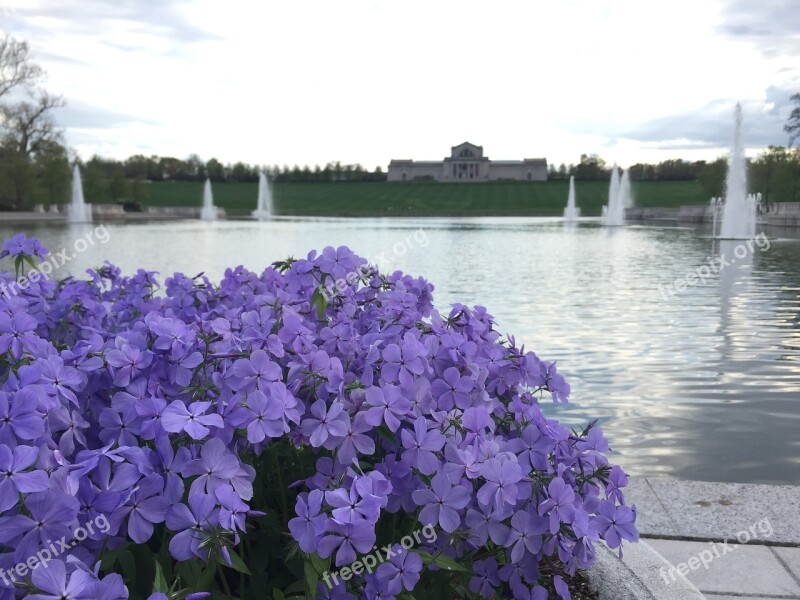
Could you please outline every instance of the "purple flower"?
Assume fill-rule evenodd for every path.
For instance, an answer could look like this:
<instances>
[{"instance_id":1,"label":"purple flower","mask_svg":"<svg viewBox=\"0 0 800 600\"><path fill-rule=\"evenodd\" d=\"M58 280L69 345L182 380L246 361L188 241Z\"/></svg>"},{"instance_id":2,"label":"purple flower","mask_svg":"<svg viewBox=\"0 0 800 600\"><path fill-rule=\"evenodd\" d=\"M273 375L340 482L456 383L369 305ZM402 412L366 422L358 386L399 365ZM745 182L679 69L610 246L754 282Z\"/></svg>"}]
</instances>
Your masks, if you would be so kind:
<instances>
[{"instance_id":1,"label":"purple flower","mask_svg":"<svg viewBox=\"0 0 800 600\"><path fill-rule=\"evenodd\" d=\"M342 524L329 520L326 525L327 534L319 541L317 551L321 557L327 558L337 549L335 561L336 566L341 566L353 562L356 558L356 552L363 554L370 551L376 540L374 528L365 522Z\"/></svg>"},{"instance_id":2,"label":"purple flower","mask_svg":"<svg viewBox=\"0 0 800 600\"><path fill-rule=\"evenodd\" d=\"M438 399L438 405L440 410L450 410L455 406L462 409L468 409L472 404L470 394L475 386L471 377L462 376L458 369L454 367L450 367L445 370L441 379L437 379L431 383L431 392L434 397Z\"/></svg>"},{"instance_id":3,"label":"purple flower","mask_svg":"<svg viewBox=\"0 0 800 600\"><path fill-rule=\"evenodd\" d=\"M125 387L147 367L150 365L153 359L153 353L147 350L143 351L136 347L126 344L122 344L121 348L112 350L107 353L105 357L108 364L116 369L114 372L114 384L121 387Z\"/></svg>"},{"instance_id":4,"label":"purple flower","mask_svg":"<svg viewBox=\"0 0 800 600\"><path fill-rule=\"evenodd\" d=\"M200 452L200 458L189 461L184 466L181 472L184 477L199 476L192 484L190 494L213 493L216 488L222 485L230 483L232 478L236 476L239 470L239 462L236 456L229 452L222 441L217 438L213 438L204 444Z\"/></svg>"},{"instance_id":5,"label":"purple flower","mask_svg":"<svg viewBox=\"0 0 800 600\"><path fill-rule=\"evenodd\" d=\"M381 506L380 499L372 495L360 496L355 485L351 485L349 489L340 488L335 490L325 492L326 503L333 508L332 516L335 521L342 524L363 522L376 523Z\"/></svg>"},{"instance_id":6,"label":"purple flower","mask_svg":"<svg viewBox=\"0 0 800 600\"><path fill-rule=\"evenodd\" d=\"M150 440L154 439L164 430L161 424L163 413L167 407L167 403L164 399L156 397L150 397L135 403L135 409L138 415L143 417L140 428L140 434L143 439Z\"/></svg>"},{"instance_id":7,"label":"purple flower","mask_svg":"<svg viewBox=\"0 0 800 600\"><path fill-rule=\"evenodd\" d=\"M377 426L385 422L391 431L396 431L400 426L400 420L409 412L411 405L410 401L403 397L399 386L385 384L383 388L375 387L368 388L365 395L367 403L372 407L364 413L366 422Z\"/></svg>"},{"instance_id":8,"label":"purple flower","mask_svg":"<svg viewBox=\"0 0 800 600\"><path fill-rule=\"evenodd\" d=\"M628 486L629 478L619 466L615 465L610 470L609 481L606 487L606 495L609 500L614 500L620 504L624 504L624 495L621 489Z\"/></svg>"},{"instance_id":9,"label":"purple flower","mask_svg":"<svg viewBox=\"0 0 800 600\"><path fill-rule=\"evenodd\" d=\"M188 506L184 504L175 504L168 511L166 517L166 525L170 530L178 532L170 541L169 546L170 554L177 560L187 560L193 556L206 557L207 551L201 548L201 544L205 536L204 532L212 527L219 519L215 500L212 496L201 493L191 493L188 499Z\"/></svg>"},{"instance_id":10,"label":"purple flower","mask_svg":"<svg viewBox=\"0 0 800 600\"><path fill-rule=\"evenodd\" d=\"M189 451L186 447L181 447L174 451L167 436L161 436L156 441L156 451L161 464L161 471L165 478L165 485L164 496L172 503L176 503L180 501L183 496L185 488L181 472L185 464L190 460L191 456Z\"/></svg>"},{"instance_id":11,"label":"purple flower","mask_svg":"<svg viewBox=\"0 0 800 600\"><path fill-rule=\"evenodd\" d=\"M131 539L138 543L143 543L150 539L153 533L153 524L164 522L167 511L170 507L170 501L161 495L163 491L163 480L160 475L154 474L141 480L128 502L113 513L111 521L114 530L127 516L128 520L127 532Z\"/></svg>"},{"instance_id":12,"label":"purple flower","mask_svg":"<svg viewBox=\"0 0 800 600\"><path fill-rule=\"evenodd\" d=\"M196 440L204 439L210 432L209 427L224 428L223 418L217 414L205 414L212 403L207 401L203 402L194 402L187 407L183 401L175 399L163 412L161 418L161 425L165 431L176 433L184 431L191 437Z\"/></svg>"},{"instance_id":13,"label":"purple flower","mask_svg":"<svg viewBox=\"0 0 800 600\"><path fill-rule=\"evenodd\" d=\"M548 600L549 596L547 590L541 586L537 585L533 586L532 588L522 584L518 584L512 587L513 596L515 600Z\"/></svg>"},{"instance_id":14,"label":"purple flower","mask_svg":"<svg viewBox=\"0 0 800 600\"><path fill-rule=\"evenodd\" d=\"M571 594L567 583L563 579L560 575L555 575L553 579L553 583L556 591L562 600L571 600Z\"/></svg>"},{"instance_id":15,"label":"purple flower","mask_svg":"<svg viewBox=\"0 0 800 600\"><path fill-rule=\"evenodd\" d=\"M387 562L383 562L378 568L376 572L377 577L386 582L388 591L393 594L400 594L403 590L412 591L420 579L420 574L423 567L423 563L419 554L407 552L404 552L402 548L396 547L393 555Z\"/></svg>"},{"instance_id":16,"label":"purple flower","mask_svg":"<svg viewBox=\"0 0 800 600\"><path fill-rule=\"evenodd\" d=\"M500 509L494 509L488 507L481 507L480 510L468 509L466 516L466 525L470 533L469 543L478 548L484 546L489 538L497 545L503 545L508 537L509 529L503 522L511 515L513 511L511 507L505 506Z\"/></svg>"},{"instance_id":17,"label":"purple flower","mask_svg":"<svg viewBox=\"0 0 800 600\"><path fill-rule=\"evenodd\" d=\"M270 360L266 352L260 349L256 349L251 355L249 359L240 359L235 362L232 369L232 373L235 378L239 380L233 388L239 391L248 393L257 389L266 390L270 384L281 380L282 374L280 366Z\"/></svg>"},{"instance_id":18,"label":"purple flower","mask_svg":"<svg viewBox=\"0 0 800 600\"><path fill-rule=\"evenodd\" d=\"M278 438L289 430L284 418L285 406L277 395L271 394L267 396L259 390L254 390L248 394L246 403L250 421L247 427L247 439L252 443L258 443L263 441L267 438Z\"/></svg>"},{"instance_id":19,"label":"purple flower","mask_svg":"<svg viewBox=\"0 0 800 600\"><path fill-rule=\"evenodd\" d=\"M13 399L9 400L9 394L0 391L0 443L12 445L16 444L16 438L27 440L35 440L45 432L45 423L42 415L37 412L38 401L36 393L29 388L24 388L13 394Z\"/></svg>"},{"instance_id":20,"label":"purple flower","mask_svg":"<svg viewBox=\"0 0 800 600\"><path fill-rule=\"evenodd\" d=\"M367 262L354 255L354 254L349 248L342 246L335 249L329 246L324 248L318 260L318 266L323 272L331 275L335 280L344 278L347 273L354 270L358 266Z\"/></svg>"},{"instance_id":21,"label":"purple flower","mask_svg":"<svg viewBox=\"0 0 800 600\"><path fill-rule=\"evenodd\" d=\"M511 520L511 530L507 539L504 545L511 548L511 552L510 557L513 563L517 563L521 561L526 551L536 555L542 547L543 540L542 536L547 530L547 524L546 520L526 510L520 510L514 514Z\"/></svg>"},{"instance_id":22,"label":"purple flower","mask_svg":"<svg viewBox=\"0 0 800 600\"><path fill-rule=\"evenodd\" d=\"M81 385L81 378L77 370L71 367L65 366L63 360L58 356L51 356L46 359L40 360L36 362L37 366L41 369L41 376L42 380L48 383L50 388L49 391L50 395L58 400L65 399L75 404L78 404L77 398L74 391Z\"/></svg>"},{"instance_id":23,"label":"purple flower","mask_svg":"<svg viewBox=\"0 0 800 600\"><path fill-rule=\"evenodd\" d=\"M8 256L35 256L43 258L48 254L48 251L37 238L29 238L23 233L17 233L2 243L2 252L0 252L0 258L4 258Z\"/></svg>"},{"instance_id":24,"label":"purple flower","mask_svg":"<svg viewBox=\"0 0 800 600\"><path fill-rule=\"evenodd\" d=\"M534 424L529 424L522 432L521 437L509 441L509 449L518 454L518 462L523 467L527 473L534 469L547 472L550 467L548 460L548 456L555 448L555 441L551 438L547 436Z\"/></svg>"},{"instance_id":25,"label":"purple flower","mask_svg":"<svg viewBox=\"0 0 800 600\"><path fill-rule=\"evenodd\" d=\"M136 436L140 430L141 418L131 405L122 409L122 413L110 408L104 408L98 420L99 424L103 428L100 432L99 436L102 442L106 444L115 442L122 446L137 446L138 444Z\"/></svg>"},{"instance_id":26,"label":"purple flower","mask_svg":"<svg viewBox=\"0 0 800 600\"><path fill-rule=\"evenodd\" d=\"M96 577L90 573L79 569L74 571L68 578L65 564L60 560L55 559L40 567L33 570L31 576L33 585L39 593L25 595L28 600L89 600L99 597L94 595L95 586L97 581Z\"/></svg>"},{"instance_id":27,"label":"purple flower","mask_svg":"<svg viewBox=\"0 0 800 600\"><path fill-rule=\"evenodd\" d=\"M360 454L366 456L372 455L375 451L375 444L372 438L364 434L372 430L370 426L365 420L362 414L357 414L351 423L348 423L347 431L344 435L337 452L337 460L341 465L349 464Z\"/></svg>"},{"instance_id":28,"label":"purple flower","mask_svg":"<svg viewBox=\"0 0 800 600\"><path fill-rule=\"evenodd\" d=\"M402 386L412 386L415 377L424 374L426 367L426 363L424 359L425 349L409 331L404 337L402 345L390 344L384 349L382 355L384 363L381 369L381 377L390 383L399 380Z\"/></svg>"},{"instance_id":29,"label":"purple flower","mask_svg":"<svg viewBox=\"0 0 800 600\"><path fill-rule=\"evenodd\" d=\"M313 490L306 495L302 494L297 497L295 511L298 516L290 520L288 525L293 537L298 543L300 548L303 552L310 553L315 551L323 533L326 519L325 515L320 513L323 496L323 492L319 490Z\"/></svg>"},{"instance_id":30,"label":"purple flower","mask_svg":"<svg viewBox=\"0 0 800 600\"><path fill-rule=\"evenodd\" d=\"M466 488L460 485L453 486L444 474L436 474L431 481L431 488L422 488L414 491L412 495L414 502L423 508L418 519L422 522L432 524L438 523L448 534L453 532L460 526L461 518L458 512L468 504L470 499L470 493Z\"/></svg>"},{"instance_id":31,"label":"purple flower","mask_svg":"<svg viewBox=\"0 0 800 600\"><path fill-rule=\"evenodd\" d=\"M403 461L411 465L426 475L434 474L439 465L439 460L434 453L441 450L445 442L444 436L437 430L428 430L428 421L423 417L419 417L414 422L414 433L404 428L401 433L402 446L407 449L403 452Z\"/></svg>"},{"instance_id":32,"label":"purple flower","mask_svg":"<svg viewBox=\"0 0 800 600\"><path fill-rule=\"evenodd\" d=\"M256 514L256 511L250 511L249 507L240 497L231 485L224 485L217 488L214 494L220 504L219 521L220 525L224 528L231 531L245 531L245 517L251 514ZM258 512L259 516L265 513Z\"/></svg>"},{"instance_id":33,"label":"purple flower","mask_svg":"<svg viewBox=\"0 0 800 600\"><path fill-rule=\"evenodd\" d=\"M119 574L99 575L103 551L139 543L156 552L163 532L175 561L209 561L218 551L232 567L232 545L247 540L256 526L269 549L263 569L274 569L296 541L300 551L330 559L340 566L393 541L392 526L412 518L453 535L417 543L474 568L467 595L507 595L526 600L544 600L547 592L538 585L540 562L548 561L557 593L563 597L567 586L556 576L590 566L602 537L611 547L636 538L635 507L624 506L625 473L607 461L608 443L593 421L581 436L543 415L538 390L549 390L555 403L567 399L569 387L552 364L519 347L512 335L502 339L492 316L483 308L456 304L444 315L433 309L433 286L422 278L358 268L365 262L343 246L276 264L260 272L231 267L219 282L178 273L165 279L162 294L156 273L140 270L128 277L110 263L88 271L89 280L73 278L30 285L22 295L0 299L0 354L5 360L0 381L0 546L0 566L5 570L61 537L71 540L76 527L108 520L54 563L20 582L16 595L44 600L128 600L128 590ZM424 595L420 554L400 549L357 582L317 586L325 600L393 600L400 596ZM18 264L42 251L39 241L20 235L3 246ZM349 281L319 312L319 293L341 277ZM279 500L282 493L296 497L295 515L286 516ZM249 508L250 500L269 509L269 519L254 526L251 520L265 514ZM208 591L188 595L189 600L220 594L218 577ZM0 587L0 600L14 600L12 586ZM237 578L230 573L231 594L241 596ZM549 484L544 490L530 482L544 477ZM150 600L166 600L171 593L153 594Z\"/></svg>"},{"instance_id":34,"label":"purple flower","mask_svg":"<svg viewBox=\"0 0 800 600\"><path fill-rule=\"evenodd\" d=\"M548 486L548 493L549 497L540 504L539 509L539 515L546 515L549 511L550 519L550 532L555 535L559 530L562 522L569 523L573 521L575 514L575 493L571 486L566 483L561 477L557 477L552 480Z\"/></svg>"},{"instance_id":35,"label":"purple flower","mask_svg":"<svg viewBox=\"0 0 800 600\"><path fill-rule=\"evenodd\" d=\"M522 480L522 472L516 460L493 458L485 462L481 472L486 481L477 494L478 501L485 506L492 504L498 510L505 506L514 506L520 494L518 483Z\"/></svg>"},{"instance_id":36,"label":"purple flower","mask_svg":"<svg viewBox=\"0 0 800 600\"><path fill-rule=\"evenodd\" d=\"M470 590L474 593L479 593L485 598L492 598L495 594L495 589L500 585L501 581L498 575L498 566L496 560L492 557L485 559L473 562L473 571L474 575L469 583Z\"/></svg>"},{"instance_id":37,"label":"purple flower","mask_svg":"<svg viewBox=\"0 0 800 600\"><path fill-rule=\"evenodd\" d=\"M638 541L639 535L634 525L636 514L635 508L623 505L618 506L611 500L600 500L595 521L597 529L610 548L621 547L623 539L633 542Z\"/></svg>"},{"instance_id":38,"label":"purple flower","mask_svg":"<svg viewBox=\"0 0 800 600\"><path fill-rule=\"evenodd\" d=\"M38 323L33 317L23 312L11 314L0 312L0 355L10 351L11 355L15 360L19 360L25 352L34 353L39 339L35 333Z\"/></svg>"},{"instance_id":39,"label":"purple flower","mask_svg":"<svg viewBox=\"0 0 800 600\"><path fill-rule=\"evenodd\" d=\"M128 591L120 574L112 573L106 576L100 581L95 581L91 598L96 598L99 600L128 600Z\"/></svg>"},{"instance_id":40,"label":"purple flower","mask_svg":"<svg viewBox=\"0 0 800 600\"><path fill-rule=\"evenodd\" d=\"M69 526L78 515L79 504L76 498L48 490L31 494L24 500L31 517L22 515L0 518L0 544L8 545L13 541L15 560L24 560L35 553L40 544L44 546L50 541L63 538L71 540L72 532Z\"/></svg>"},{"instance_id":41,"label":"purple flower","mask_svg":"<svg viewBox=\"0 0 800 600\"><path fill-rule=\"evenodd\" d=\"M28 446L18 446L12 450L6 445L0 445L0 514L19 504L19 493L45 492L49 486L49 480L46 472L37 470L26 472L29 467L38 459L38 449Z\"/></svg>"},{"instance_id":42,"label":"purple flower","mask_svg":"<svg viewBox=\"0 0 800 600\"><path fill-rule=\"evenodd\" d=\"M308 436L313 447L320 447L328 440L329 436L341 437L347 434L347 414L343 412L344 407L342 403L337 402L328 407L325 401L320 399L313 403L310 410L314 418L305 418L302 422L302 429L304 434Z\"/></svg>"}]
</instances>

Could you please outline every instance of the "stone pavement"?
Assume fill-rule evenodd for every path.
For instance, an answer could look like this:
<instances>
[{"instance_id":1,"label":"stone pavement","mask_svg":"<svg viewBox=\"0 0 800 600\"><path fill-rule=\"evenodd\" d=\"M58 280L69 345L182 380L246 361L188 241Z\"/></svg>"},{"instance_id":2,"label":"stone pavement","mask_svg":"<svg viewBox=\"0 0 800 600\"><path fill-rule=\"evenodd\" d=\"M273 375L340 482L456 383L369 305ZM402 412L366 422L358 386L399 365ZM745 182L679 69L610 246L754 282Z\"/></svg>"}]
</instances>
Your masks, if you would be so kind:
<instances>
[{"instance_id":1,"label":"stone pavement","mask_svg":"<svg viewBox=\"0 0 800 600\"><path fill-rule=\"evenodd\" d=\"M625 502L638 505L637 522L642 538L675 568L659 569L659 575L667 584L682 574L710 600L731 600L745 598L753 600L800 599L800 487L682 481L669 478L632 477Z\"/></svg>"}]
</instances>

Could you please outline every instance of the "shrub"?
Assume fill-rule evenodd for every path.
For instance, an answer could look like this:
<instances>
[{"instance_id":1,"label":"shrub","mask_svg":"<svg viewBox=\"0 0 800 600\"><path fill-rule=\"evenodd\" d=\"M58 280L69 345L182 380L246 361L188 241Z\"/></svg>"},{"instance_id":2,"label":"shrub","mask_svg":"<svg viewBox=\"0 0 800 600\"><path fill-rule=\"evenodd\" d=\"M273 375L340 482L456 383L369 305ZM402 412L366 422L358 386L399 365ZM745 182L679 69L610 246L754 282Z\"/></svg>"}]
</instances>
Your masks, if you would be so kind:
<instances>
[{"instance_id":1,"label":"shrub","mask_svg":"<svg viewBox=\"0 0 800 600\"><path fill-rule=\"evenodd\" d=\"M402 273L382 274L345 248L275 263L259 275L240 267L228 269L218 287L202 275L167 277L163 291L151 271L124 277L112 264L88 272L89 279L38 280L16 297L4 290L0 315L0 547L0 599L244 598L404 598L484 597L547 598L543 585L553 584L563 598L569 597L561 575L589 566L600 538L613 548L637 539L634 508L624 505L625 473L606 462L607 443L595 422L575 433L543 415L538 402L544 395L565 403L570 389L554 366L499 335L486 309L454 305L446 315L433 309L433 285ZM19 269L47 253L37 241L20 234L2 246ZM349 285L327 289L343 278Z\"/></svg>"}]
</instances>

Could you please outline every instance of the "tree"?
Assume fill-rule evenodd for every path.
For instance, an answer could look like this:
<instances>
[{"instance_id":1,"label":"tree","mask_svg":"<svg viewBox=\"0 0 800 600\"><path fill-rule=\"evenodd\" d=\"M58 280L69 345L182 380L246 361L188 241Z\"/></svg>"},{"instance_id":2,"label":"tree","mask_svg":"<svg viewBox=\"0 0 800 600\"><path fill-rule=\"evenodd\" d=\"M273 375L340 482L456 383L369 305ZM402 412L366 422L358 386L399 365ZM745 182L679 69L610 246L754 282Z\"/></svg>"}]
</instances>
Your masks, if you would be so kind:
<instances>
[{"instance_id":1,"label":"tree","mask_svg":"<svg viewBox=\"0 0 800 600\"><path fill-rule=\"evenodd\" d=\"M108 183L108 191L112 200L116 202L125 198L127 190L127 183L124 177L124 174L121 168L117 168L113 173Z\"/></svg>"},{"instance_id":2,"label":"tree","mask_svg":"<svg viewBox=\"0 0 800 600\"><path fill-rule=\"evenodd\" d=\"M596 154L586 155L586 154L581 155L580 163L575 169L574 175L577 180L600 180L608 178L610 173L606 166L605 161Z\"/></svg>"},{"instance_id":3,"label":"tree","mask_svg":"<svg viewBox=\"0 0 800 600\"><path fill-rule=\"evenodd\" d=\"M225 176L225 169L221 162L219 162L216 158L212 158L205 164L207 176L211 181L216 182L224 181L226 177Z\"/></svg>"},{"instance_id":4,"label":"tree","mask_svg":"<svg viewBox=\"0 0 800 600\"><path fill-rule=\"evenodd\" d=\"M83 175L83 186L87 202L94 203L100 203L105 201L108 196L108 183L104 175L103 168L103 161L99 157L95 156L85 164Z\"/></svg>"},{"instance_id":5,"label":"tree","mask_svg":"<svg viewBox=\"0 0 800 600\"><path fill-rule=\"evenodd\" d=\"M51 110L64 106L62 97L54 96L45 91L37 91L34 100L26 100L10 105L0 106L0 115L2 115L4 132L6 138L11 140L20 155L31 157L44 143L61 140L61 132L56 126L51 114Z\"/></svg>"},{"instance_id":6,"label":"tree","mask_svg":"<svg viewBox=\"0 0 800 600\"><path fill-rule=\"evenodd\" d=\"M767 203L783 195L784 190L780 190L781 186L781 172L790 158L786 148L771 146L763 152L751 163L748 176L749 182L753 191L762 193L763 201Z\"/></svg>"},{"instance_id":7,"label":"tree","mask_svg":"<svg viewBox=\"0 0 800 600\"><path fill-rule=\"evenodd\" d=\"M4 209L9 210L19 209L28 198L29 192L35 187L35 177L31 161L17 152L15 147L8 143L1 143L0 148L0 203Z\"/></svg>"},{"instance_id":8,"label":"tree","mask_svg":"<svg viewBox=\"0 0 800 600\"><path fill-rule=\"evenodd\" d=\"M3 33L0 36L0 98L17 88L30 88L42 78L43 72L39 66L31 62L27 42L19 41L7 34Z\"/></svg>"},{"instance_id":9,"label":"tree","mask_svg":"<svg viewBox=\"0 0 800 600\"><path fill-rule=\"evenodd\" d=\"M3 33L0 39L0 145L2 149L4 168L0 170L0 174L4 179L0 184L4 205L19 208L30 202L33 195L35 183L33 163L38 152L52 151L52 144L61 144L61 131L56 127L52 114L53 110L63 105L63 100L37 86L44 74L39 66L31 62L27 43L15 39Z\"/></svg>"},{"instance_id":10,"label":"tree","mask_svg":"<svg viewBox=\"0 0 800 600\"><path fill-rule=\"evenodd\" d=\"M796 104L791 113L784 128L784 129L789 135L789 144L790 148L800 135L800 93L791 95L790 100Z\"/></svg>"},{"instance_id":11,"label":"tree","mask_svg":"<svg viewBox=\"0 0 800 600\"><path fill-rule=\"evenodd\" d=\"M48 204L59 204L65 202L69 193L71 176L68 152L66 148L58 142L48 141L42 145L36 155L35 162L35 170L42 196L42 200Z\"/></svg>"},{"instance_id":12,"label":"tree","mask_svg":"<svg viewBox=\"0 0 800 600\"><path fill-rule=\"evenodd\" d=\"M720 197L724 194L726 171L727 173L727 158L721 157L704 165L698 176L698 179L705 194L708 199L712 197Z\"/></svg>"}]
</instances>

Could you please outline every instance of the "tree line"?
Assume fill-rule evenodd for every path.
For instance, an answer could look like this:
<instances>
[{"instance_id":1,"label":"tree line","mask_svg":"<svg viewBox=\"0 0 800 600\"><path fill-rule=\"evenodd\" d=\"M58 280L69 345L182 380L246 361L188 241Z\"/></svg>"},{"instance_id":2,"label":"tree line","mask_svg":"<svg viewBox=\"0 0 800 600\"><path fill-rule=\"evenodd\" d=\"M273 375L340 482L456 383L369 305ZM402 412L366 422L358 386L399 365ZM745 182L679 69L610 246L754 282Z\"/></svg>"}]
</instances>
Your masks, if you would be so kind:
<instances>
[{"instance_id":1,"label":"tree line","mask_svg":"<svg viewBox=\"0 0 800 600\"><path fill-rule=\"evenodd\" d=\"M671 159L655 164L648 164L638 163L629 167L630 179L636 181L686 181L698 179L700 172L706 167L706 161L697 161L691 162L678 159ZM596 154L582 154L578 164L562 164L558 167L550 163L548 177L553 180L564 179L574 176L576 180L584 180L593 181L609 179L612 166Z\"/></svg>"}]
</instances>

